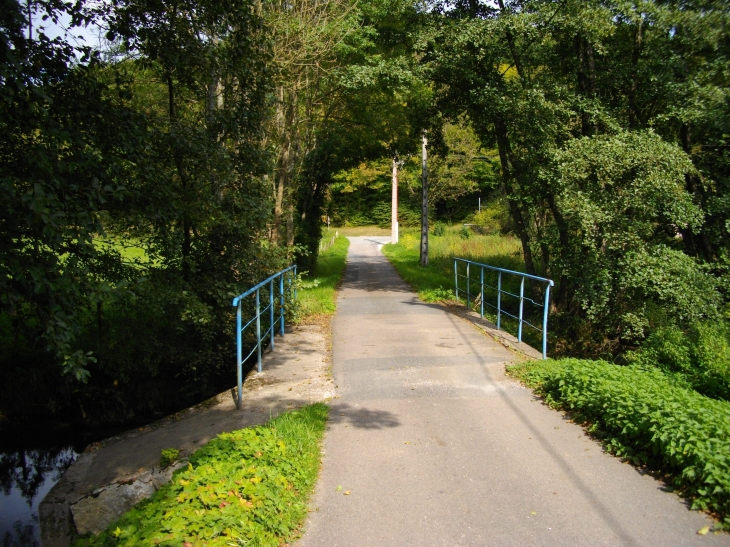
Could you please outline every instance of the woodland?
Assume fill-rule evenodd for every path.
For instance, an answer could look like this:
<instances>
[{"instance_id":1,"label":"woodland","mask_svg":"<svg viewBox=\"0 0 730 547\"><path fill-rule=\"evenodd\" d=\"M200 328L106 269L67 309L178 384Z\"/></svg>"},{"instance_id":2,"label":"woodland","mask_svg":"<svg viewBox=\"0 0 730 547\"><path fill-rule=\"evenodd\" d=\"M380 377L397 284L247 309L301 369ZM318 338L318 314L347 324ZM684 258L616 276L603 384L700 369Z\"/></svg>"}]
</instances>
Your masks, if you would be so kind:
<instances>
[{"instance_id":1,"label":"woodland","mask_svg":"<svg viewBox=\"0 0 730 547\"><path fill-rule=\"evenodd\" d=\"M519 239L524 271L556 280L551 309L552 354L655 365L684 379L707 397L730 400L730 5L720 0L288 0L2 0L0 26L0 428L49 418L96 424L140 421L192 405L231 386L234 371L233 296L290 263L311 272L326 225L389 224L391 164L399 165L402 226L420 225L420 142L425 130L429 148L429 212L434 224L474 221ZM99 34L96 42L74 38L79 28ZM484 207L474 218L477 198Z\"/></svg>"}]
</instances>

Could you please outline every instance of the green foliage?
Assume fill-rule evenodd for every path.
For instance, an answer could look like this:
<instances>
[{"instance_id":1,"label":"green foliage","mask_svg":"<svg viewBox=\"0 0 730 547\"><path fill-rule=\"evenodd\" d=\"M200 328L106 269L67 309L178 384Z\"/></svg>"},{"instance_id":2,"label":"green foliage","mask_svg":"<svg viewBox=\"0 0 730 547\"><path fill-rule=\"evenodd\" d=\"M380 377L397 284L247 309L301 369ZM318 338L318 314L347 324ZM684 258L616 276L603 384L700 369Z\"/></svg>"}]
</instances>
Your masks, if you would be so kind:
<instances>
[{"instance_id":1,"label":"green foliage","mask_svg":"<svg viewBox=\"0 0 730 547\"><path fill-rule=\"evenodd\" d=\"M675 376L688 386L709 397L730 401L730 326L726 320L709 323L699 323L694 325L685 333L676 326L662 327L654 331L637 351L629 352L626 357L631 363L648 367L657 367L667 374Z\"/></svg>"},{"instance_id":2,"label":"green foliage","mask_svg":"<svg viewBox=\"0 0 730 547\"><path fill-rule=\"evenodd\" d=\"M177 460L179 456L179 450L174 448L168 448L161 451L160 467L164 468L169 466Z\"/></svg>"},{"instance_id":3,"label":"green foliage","mask_svg":"<svg viewBox=\"0 0 730 547\"><path fill-rule=\"evenodd\" d=\"M188 467L174 473L171 483L165 485L150 498L141 502L99 536L82 538L76 541L75 547L108 546L168 546L204 542L211 547L226 547L230 545L277 546L294 539L307 513L307 501L315 482L319 467L320 445L327 419L328 407L323 404L316 404L279 416L267 425L221 434L191 456Z\"/></svg>"},{"instance_id":4,"label":"green foliage","mask_svg":"<svg viewBox=\"0 0 730 547\"><path fill-rule=\"evenodd\" d=\"M446 232L446 228L444 224L439 222L438 222L433 225L432 235L437 236L437 237L444 236Z\"/></svg>"},{"instance_id":5,"label":"green foliage","mask_svg":"<svg viewBox=\"0 0 730 547\"><path fill-rule=\"evenodd\" d=\"M685 496L691 499L693 508L711 511L719 516L726 527L730 525L730 403L711 399L678 385L658 370L632 366L620 366L601 361L563 359L531 362L509 366L509 371L545 397L547 401L571 412L573 420L587 424L591 432L601 438L608 450L637 464L645 464L670 475L672 484Z\"/></svg>"},{"instance_id":6,"label":"green foliage","mask_svg":"<svg viewBox=\"0 0 730 547\"><path fill-rule=\"evenodd\" d=\"M444 289L441 285L437 289L430 289L419 291L419 298L425 302L433 302L450 301L456 299L453 291L448 289Z\"/></svg>"},{"instance_id":7,"label":"green foliage","mask_svg":"<svg viewBox=\"0 0 730 547\"><path fill-rule=\"evenodd\" d=\"M459 237L464 240L468 240L471 236L471 232L467 226L462 226L459 231Z\"/></svg>"},{"instance_id":8,"label":"green foliage","mask_svg":"<svg viewBox=\"0 0 730 547\"><path fill-rule=\"evenodd\" d=\"M640 342L656 327L673 323L684 329L697 320L715 319L720 301L713 277L727 270L722 261L727 247L728 187L727 135L730 124L727 75L717 68L727 66L730 50L716 30L730 19L726 3L714 0L704 4L585 2L563 2L558 10L554 2L505 0L497 7L455 2L418 46L433 83L437 110L449 121L467 120L486 149L498 148L491 161L499 164L499 193L509 211L511 228L522 243L526 272L554 279L552 330L561 338L559 352L579 354L617 354Z\"/></svg>"}]
</instances>

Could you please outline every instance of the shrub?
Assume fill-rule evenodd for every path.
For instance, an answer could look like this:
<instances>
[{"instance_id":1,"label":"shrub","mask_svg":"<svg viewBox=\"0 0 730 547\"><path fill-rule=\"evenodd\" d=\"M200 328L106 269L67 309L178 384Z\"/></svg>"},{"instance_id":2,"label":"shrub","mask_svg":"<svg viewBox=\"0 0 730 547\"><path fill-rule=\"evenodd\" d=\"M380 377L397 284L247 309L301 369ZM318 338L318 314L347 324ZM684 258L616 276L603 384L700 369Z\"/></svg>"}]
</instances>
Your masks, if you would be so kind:
<instances>
[{"instance_id":1,"label":"shrub","mask_svg":"<svg viewBox=\"0 0 730 547\"><path fill-rule=\"evenodd\" d=\"M730 403L711 399L675 384L659 370L632 366L618 366L602 361L565 359L556 361L536 361L510 366L509 371L546 398L547 402L572 412L576 422L589 424L589 431L602 438L608 450L637 464L644 464L668 474L680 493L692 500L692 508L712 511L721 517L724 527L730 527Z\"/></svg>"},{"instance_id":2,"label":"shrub","mask_svg":"<svg viewBox=\"0 0 730 547\"><path fill-rule=\"evenodd\" d=\"M461 226L463 227L459 230L459 237L462 239L467 240L471 237L471 233L469 229L465 226Z\"/></svg>"},{"instance_id":3,"label":"shrub","mask_svg":"<svg viewBox=\"0 0 730 547\"><path fill-rule=\"evenodd\" d=\"M638 351L628 353L626 357L632 363L644 366L656 366L688 386L709 397L730 401L730 326L726 321L696 324L685 333L675 326L659 328L652 333Z\"/></svg>"},{"instance_id":4,"label":"shrub","mask_svg":"<svg viewBox=\"0 0 730 547\"><path fill-rule=\"evenodd\" d=\"M434 236L438 236L440 237L445 235L446 231L444 224L440 223L436 223L433 228L433 234Z\"/></svg>"}]
</instances>

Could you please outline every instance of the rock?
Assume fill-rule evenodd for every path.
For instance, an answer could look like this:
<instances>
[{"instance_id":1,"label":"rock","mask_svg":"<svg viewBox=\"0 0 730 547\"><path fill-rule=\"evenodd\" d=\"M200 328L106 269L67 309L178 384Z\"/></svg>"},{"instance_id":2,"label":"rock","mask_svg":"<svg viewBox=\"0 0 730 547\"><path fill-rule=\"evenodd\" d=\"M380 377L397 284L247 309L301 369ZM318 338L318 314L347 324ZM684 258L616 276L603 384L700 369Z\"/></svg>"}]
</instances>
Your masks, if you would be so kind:
<instances>
[{"instance_id":1,"label":"rock","mask_svg":"<svg viewBox=\"0 0 730 547\"><path fill-rule=\"evenodd\" d=\"M132 508L138 502L151 496L156 490L154 483L136 480L129 484L118 484L99 489L91 495L80 500L71 506L71 510L76 527L77 532L81 535L89 533L97 534L102 532L125 512Z\"/></svg>"}]
</instances>

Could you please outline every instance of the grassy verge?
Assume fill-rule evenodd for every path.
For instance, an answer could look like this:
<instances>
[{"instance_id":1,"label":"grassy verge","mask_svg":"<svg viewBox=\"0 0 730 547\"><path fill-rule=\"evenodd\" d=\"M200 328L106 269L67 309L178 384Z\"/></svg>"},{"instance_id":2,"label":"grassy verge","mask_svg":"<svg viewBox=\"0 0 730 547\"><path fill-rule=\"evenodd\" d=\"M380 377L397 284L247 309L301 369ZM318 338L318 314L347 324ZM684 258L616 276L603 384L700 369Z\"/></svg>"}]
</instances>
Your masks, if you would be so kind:
<instances>
[{"instance_id":1,"label":"grassy verge","mask_svg":"<svg viewBox=\"0 0 730 547\"><path fill-rule=\"evenodd\" d=\"M453 289L454 283L452 258L458 257L509 269L522 269L521 248L519 241L511 237L492 235L472 235L466 240L459 235L460 227L449 227L443 236L429 235L429 265L425 268L420 267L420 233L412 230L404 232L398 244L386 244L382 250L402 277L417 291L421 299L428 302L450 299L454 297Z\"/></svg>"},{"instance_id":2,"label":"grassy verge","mask_svg":"<svg viewBox=\"0 0 730 547\"><path fill-rule=\"evenodd\" d=\"M468 238L461 237L461 227L455 226L446 229L444 236L429 235L429 264L426 268L420 267L420 233L415 231L407 231L402 235L398 244L385 245L382 250L404 280L412 286L422 301L430 302L454 300L454 281L453 258L457 257L511 270L524 271L520 241L510 236L470 234ZM537 348L541 347L540 334L526 328L523 332L523 341ZM504 277L502 288L515 294L519 293L519 281L517 277ZM500 327L513 335L517 335L517 322L503 314ZM479 292L478 271L470 284L472 299L469 306L477 310L474 299ZM504 296L501 305L514 315L517 314L517 300L509 301ZM496 306L496 292L485 289L485 302ZM485 303L484 309L485 317L496 322L496 312ZM464 300L464 280L460 278L460 300ZM496 280L491 280L492 285L496 285ZM485 283L491 283L485 276Z\"/></svg>"},{"instance_id":3,"label":"grassy verge","mask_svg":"<svg viewBox=\"0 0 730 547\"><path fill-rule=\"evenodd\" d=\"M663 474L679 493L691 500L693 508L710 511L721 520L715 527L730 528L730 403L711 399L678 385L657 369L634 366L618 366L602 361L564 359L521 363L508 367L508 371L545 398L549 404L571 412L574 421L587 425L590 432L602 440L608 450L637 464L645 465Z\"/></svg>"},{"instance_id":4,"label":"grassy verge","mask_svg":"<svg viewBox=\"0 0 730 547\"><path fill-rule=\"evenodd\" d=\"M391 232L390 228L383 228L373 225L371 226L345 227L331 227L327 233L333 233L338 232L340 236L368 236L385 235L390 236Z\"/></svg>"},{"instance_id":5,"label":"grassy verge","mask_svg":"<svg viewBox=\"0 0 730 547\"><path fill-rule=\"evenodd\" d=\"M335 293L344 271L349 244L349 240L345 237L338 237L333 245L319 255L316 271L311 272L304 277L298 295L299 307L298 316L303 319L310 316L323 315L332 315L335 311Z\"/></svg>"},{"instance_id":6,"label":"grassy verge","mask_svg":"<svg viewBox=\"0 0 730 547\"><path fill-rule=\"evenodd\" d=\"M110 546L191 547L204 546L212 547L245 546L250 547L277 546L296 537L307 512L307 500L313 489L319 468L320 447L329 408L323 404L314 404L275 418L267 425L223 433L193 454L187 467L175 473L171 482L164 486L150 498L141 502L99 536L80 538L74 547Z\"/></svg>"}]
</instances>

